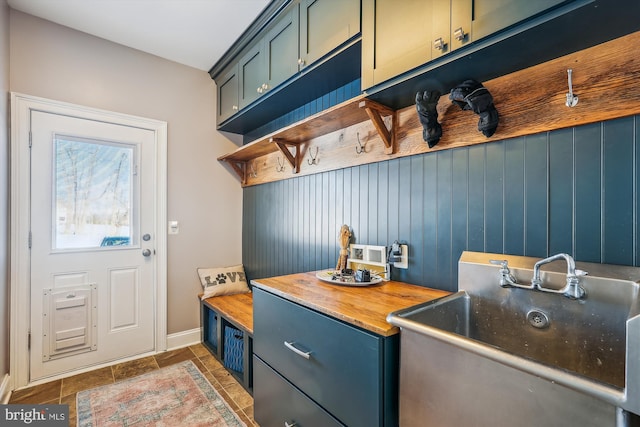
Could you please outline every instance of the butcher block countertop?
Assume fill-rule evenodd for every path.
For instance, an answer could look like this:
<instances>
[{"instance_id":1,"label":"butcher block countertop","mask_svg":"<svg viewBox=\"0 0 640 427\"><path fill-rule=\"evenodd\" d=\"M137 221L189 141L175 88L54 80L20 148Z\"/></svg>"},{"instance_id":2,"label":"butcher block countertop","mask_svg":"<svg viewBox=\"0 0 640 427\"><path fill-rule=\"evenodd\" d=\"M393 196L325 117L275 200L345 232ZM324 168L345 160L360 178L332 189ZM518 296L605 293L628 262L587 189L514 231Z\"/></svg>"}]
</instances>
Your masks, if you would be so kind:
<instances>
[{"instance_id":1,"label":"butcher block countertop","mask_svg":"<svg viewBox=\"0 0 640 427\"><path fill-rule=\"evenodd\" d=\"M448 295L448 292L395 281L389 281L366 287L341 286L324 282L316 278L315 272L308 272L268 278L252 280L252 285L259 288L311 309L315 310L382 336L390 336L398 333L400 329L386 322L387 315L391 312Z\"/></svg>"}]
</instances>

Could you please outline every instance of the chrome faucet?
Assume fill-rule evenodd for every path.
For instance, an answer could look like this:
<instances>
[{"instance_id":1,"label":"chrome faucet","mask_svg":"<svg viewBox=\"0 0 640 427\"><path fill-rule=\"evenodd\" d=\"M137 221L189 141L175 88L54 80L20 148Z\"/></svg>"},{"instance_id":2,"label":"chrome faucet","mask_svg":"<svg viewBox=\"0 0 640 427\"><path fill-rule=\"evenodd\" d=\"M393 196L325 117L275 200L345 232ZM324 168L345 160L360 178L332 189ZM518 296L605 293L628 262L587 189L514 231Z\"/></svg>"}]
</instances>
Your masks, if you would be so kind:
<instances>
[{"instance_id":1,"label":"chrome faucet","mask_svg":"<svg viewBox=\"0 0 640 427\"><path fill-rule=\"evenodd\" d=\"M541 260L535 263L533 273L533 277L531 283L527 285L519 283L509 270L507 260L490 260L491 264L500 265L500 279L499 283L501 287L514 287L552 293L559 293L571 299L582 299L586 297L586 291L580 284L580 277L589 274L586 272L575 268L575 262L573 258L567 254L561 253ZM563 259L567 262L567 268L566 285L562 288L558 290L548 288L543 286L543 282L540 277L540 266Z\"/></svg>"},{"instance_id":2,"label":"chrome faucet","mask_svg":"<svg viewBox=\"0 0 640 427\"><path fill-rule=\"evenodd\" d=\"M580 284L580 277L588 274L587 272L576 269L574 259L569 255L564 253L560 253L541 260L535 263L533 273L533 277L531 283L532 288L535 289L547 292L560 293L571 299L580 299L586 297L586 291ZM540 275L540 266L562 259L566 260L567 266L566 284L563 288L556 290L544 287Z\"/></svg>"},{"instance_id":3,"label":"chrome faucet","mask_svg":"<svg viewBox=\"0 0 640 427\"><path fill-rule=\"evenodd\" d=\"M501 267L499 271L501 277L499 282L501 287L522 287L511 273L508 267L508 260L490 260L490 264L491 263L495 265L500 265Z\"/></svg>"}]
</instances>

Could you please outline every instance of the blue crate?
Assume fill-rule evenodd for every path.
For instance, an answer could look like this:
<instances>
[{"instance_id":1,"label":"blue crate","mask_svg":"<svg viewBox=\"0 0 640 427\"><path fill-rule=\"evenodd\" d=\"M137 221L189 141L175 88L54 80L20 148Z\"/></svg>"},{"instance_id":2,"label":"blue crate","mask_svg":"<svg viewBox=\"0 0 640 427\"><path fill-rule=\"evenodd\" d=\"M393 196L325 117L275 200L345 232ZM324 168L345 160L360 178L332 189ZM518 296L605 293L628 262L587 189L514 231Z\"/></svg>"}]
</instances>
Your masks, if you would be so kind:
<instances>
[{"instance_id":1,"label":"blue crate","mask_svg":"<svg viewBox=\"0 0 640 427\"><path fill-rule=\"evenodd\" d=\"M217 336L217 327L218 317L217 313L209 309L206 309L207 322L207 326L205 339L208 344L212 346L216 351L218 347Z\"/></svg>"},{"instance_id":2,"label":"blue crate","mask_svg":"<svg viewBox=\"0 0 640 427\"><path fill-rule=\"evenodd\" d=\"M242 331L226 324L224 331L224 350L223 363L225 367L234 371L241 373L243 372L244 348L243 334Z\"/></svg>"}]
</instances>

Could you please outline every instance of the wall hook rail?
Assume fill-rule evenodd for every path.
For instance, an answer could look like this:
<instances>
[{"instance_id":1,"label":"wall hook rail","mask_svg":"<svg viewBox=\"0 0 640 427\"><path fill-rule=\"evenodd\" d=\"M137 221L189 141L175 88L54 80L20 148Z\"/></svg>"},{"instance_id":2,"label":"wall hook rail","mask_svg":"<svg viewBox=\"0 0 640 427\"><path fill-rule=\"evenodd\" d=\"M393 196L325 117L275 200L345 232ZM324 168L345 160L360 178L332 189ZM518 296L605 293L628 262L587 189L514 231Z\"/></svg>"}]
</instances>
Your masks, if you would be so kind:
<instances>
[{"instance_id":1,"label":"wall hook rail","mask_svg":"<svg viewBox=\"0 0 640 427\"><path fill-rule=\"evenodd\" d=\"M254 162L250 163L250 167L249 176L253 178L256 178L257 176L257 172L254 166Z\"/></svg>"},{"instance_id":2,"label":"wall hook rail","mask_svg":"<svg viewBox=\"0 0 640 427\"><path fill-rule=\"evenodd\" d=\"M277 158L278 166L276 166L276 171L280 173L283 172L284 172L284 161L279 155Z\"/></svg>"},{"instance_id":3,"label":"wall hook rail","mask_svg":"<svg viewBox=\"0 0 640 427\"><path fill-rule=\"evenodd\" d=\"M309 155L308 164L311 165L317 165L318 163L318 148L316 145L316 152L314 157L311 153L311 150L309 150Z\"/></svg>"},{"instance_id":4,"label":"wall hook rail","mask_svg":"<svg viewBox=\"0 0 640 427\"><path fill-rule=\"evenodd\" d=\"M572 69L568 69L567 71L568 77L568 85L569 91L566 95L566 106L569 107L574 107L577 105L578 101L578 96L573 94L572 79Z\"/></svg>"},{"instance_id":5,"label":"wall hook rail","mask_svg":"<svg viewBox=\"0 0 640 427\"><path fill-rule=\"evenodd\" d=\"M357 136L357 146L355 147L356 151L357 154L361 154L364 152L366 153L365 145L362 144L360 140L359 133L358 131Z\"/></svg>"}]
</instances>

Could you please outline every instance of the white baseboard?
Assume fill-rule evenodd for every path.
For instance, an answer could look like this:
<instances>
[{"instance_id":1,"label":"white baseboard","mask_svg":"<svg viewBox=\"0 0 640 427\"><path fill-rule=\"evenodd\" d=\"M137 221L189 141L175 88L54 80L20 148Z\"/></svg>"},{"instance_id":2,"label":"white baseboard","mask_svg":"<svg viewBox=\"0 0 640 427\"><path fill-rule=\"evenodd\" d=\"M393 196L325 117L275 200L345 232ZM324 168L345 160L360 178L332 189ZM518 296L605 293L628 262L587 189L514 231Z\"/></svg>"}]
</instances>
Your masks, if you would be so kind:
<instances>
[{"instance_id":1,"label":"white baseboard","mask_svg":"<svg viewBox=\"0 0 640 427\"><path fill-rule=\"evenodd\" d=\"M167 335L167 350L171 350L181 348L200 343L201 341L201 328L194 328L196 329L189 330Z\"/></svg>"},{"instance_id":2,"label":"white baseboard","mask_svg":"<svg viewBox=\"0 0 640 427\"><path fill-rule=\"evenodd\" d=\"M9 382L10 378L9 374L5 374L3 379L1 383L0 384L0 403L5 404L7 404L10 398L11 394L9 385L10 381Z\"/></svg>"}]
</instances>

